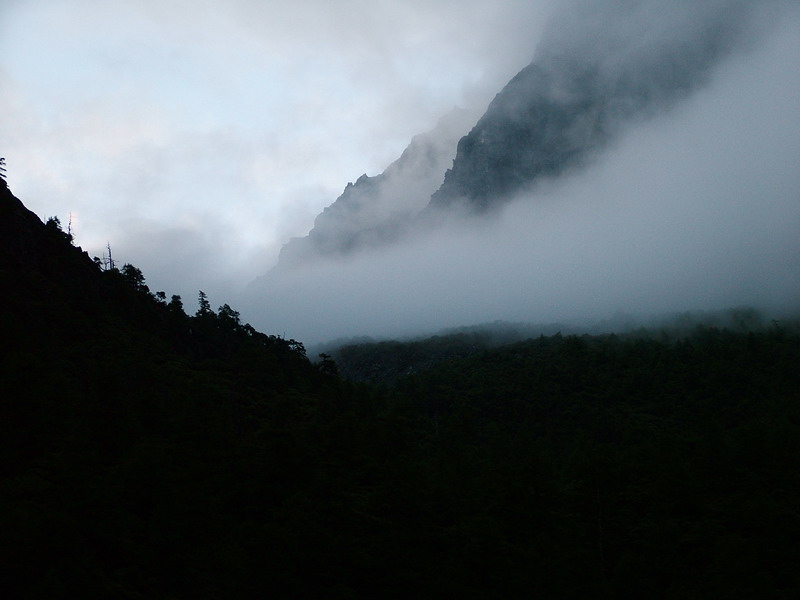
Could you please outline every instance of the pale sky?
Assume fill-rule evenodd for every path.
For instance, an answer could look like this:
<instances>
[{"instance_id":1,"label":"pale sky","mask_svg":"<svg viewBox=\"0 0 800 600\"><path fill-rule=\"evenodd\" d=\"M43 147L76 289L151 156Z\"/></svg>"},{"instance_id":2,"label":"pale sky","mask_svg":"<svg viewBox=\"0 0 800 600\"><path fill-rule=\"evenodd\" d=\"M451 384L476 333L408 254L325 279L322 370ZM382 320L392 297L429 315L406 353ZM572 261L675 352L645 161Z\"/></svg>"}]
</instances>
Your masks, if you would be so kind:
<instances>
[{"instance_id":1,"label":"pale sky","mask_svg":"<svg viewBox=\"0 0 800 600\"><path fill-rule=\"evenodd\" d=\"M54 214L66 224L71 212L76 243L95 256L110 242L116 259L142 268L152 288L180 294L191 303L201 287L220 305L226 291L241 287L273 265L281 245L291 236L306 235L315 216L362 173L377 174L400 154L413 136L434 126L438 118L457 105L480 113L498 90L530 59L550 8L546 0L407 0L403 2L295 0L0 0L0 155L6 156L11 190L43 220Z\"/></svg>"}]
</instances>

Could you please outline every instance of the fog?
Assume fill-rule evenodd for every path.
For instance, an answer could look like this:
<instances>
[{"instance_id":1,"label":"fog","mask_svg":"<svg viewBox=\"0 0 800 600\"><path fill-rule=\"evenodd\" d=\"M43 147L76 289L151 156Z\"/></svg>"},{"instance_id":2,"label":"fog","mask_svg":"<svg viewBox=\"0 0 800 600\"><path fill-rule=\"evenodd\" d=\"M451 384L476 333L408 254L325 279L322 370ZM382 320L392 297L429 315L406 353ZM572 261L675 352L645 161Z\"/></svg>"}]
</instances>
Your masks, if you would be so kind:
<instances>
[{"instance_id":1,"label":"fog","mask_svg":"<svg viewBox=\"0 0 800 600\"><path fill-rule=\"evenodd\" d=\"M221 304L276 262L279 250L290 237L306 235L317 215L363 172L374 176L400 155L413 136L429 129L455 105L482 111L495 92L530 59L550 0L407 0L403 2L296 0L201 2L186 0L0 0L0 156L7 157L9 187L42 220L56 214L65 225L71 217L76 243L99 257L109 241L117 259L141 267L152 289L181 294L192 311L198 288Z\"/></svg>"},{"instance_id":2,"label":"fog","mask_svg":"<svg viewBox=\"0 0 800 600\"><path fill-rule=\"evenodd\" d=\"M668 109L633 121L584 168L537 182L492 216L453 218L434 231L420 227L417 234L395 245L356 254L344 260L332 258L260 280L241 302L243 317L262 329L314 343L345 335L400 336L495 320L546 322L601 320L619 311L645 315L673 311L718 309L747 304L778 314L795 311L800 304L800 87L800 20L797 9L786 3L765 3L768 8L782 11L779 21L765 11L742 45L709 71L702 84ZM658 35L670 39L662 27ZM672 26L666 16L661 25Z\"/></svg>"},{"instance_id":3,"label":"fog","mask_svg":"<svg viewBox=\"0 0 800 600\"><path fill-rule=\"evenodd\" d=\"M314 226L307 236L293 238L281 250L277 269L282 270L329 256L344 255L384 244L404 231L410 219L427 205L431 196L441 185L446 169L452 164L458 140L467 133L479 115L472 111L456 108L441 118L433 130L415 136L399 158L393 162L379 175L371 177L365 174L347 185L341 196L316 217Z\"/></svg>"}]
</instances>

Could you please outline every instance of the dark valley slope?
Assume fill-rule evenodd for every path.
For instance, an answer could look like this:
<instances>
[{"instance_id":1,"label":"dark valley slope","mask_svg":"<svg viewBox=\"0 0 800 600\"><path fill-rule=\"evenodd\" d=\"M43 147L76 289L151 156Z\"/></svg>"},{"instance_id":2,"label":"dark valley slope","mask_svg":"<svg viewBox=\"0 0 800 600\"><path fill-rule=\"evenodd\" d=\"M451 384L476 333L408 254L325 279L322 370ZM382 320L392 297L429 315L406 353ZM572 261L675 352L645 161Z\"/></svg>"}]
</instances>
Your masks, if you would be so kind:
<instances>
[{"instance_id":1,"label":"dark valley slope","mask_svg":"<svg viewBox=\"0 0 800 600\"><path fill-rule=\"evenodd\" d=\"M455 339L460 355L443 346L417 362L414 377L398 377L390 365L391 391L342 382L330 358L312 365L298 342L258 333L225 304L214 312L203 295L196 315L185 315L179 299L151 293L135 266L101 271L51 219L46 226L19 202L0 179L0 284L2 288L0 375L0 586L9 598L157 598L544 598L697 597L792 598L800 594L795 558L800 551L800 446L800 336L780 323L748 333L707 327L675 340L555 335L475 352L469 339ZM380 365L402 363L381 350Z\"/></svg>"},{"instance_id":2,"label":"dark valley slope","mask_svg":"<svg viewBox=\"0 0 800 600\"><path fill-rule=\"evenodd\" d=\"M368 404L368 393L339 383L329 362L312 365L299 342L259 333L239 320L238 313L225 304L214 312L204 297L196 316L185 315L180 298L149 292L141 271L130 265L102 271L51 218L45 225L17 199L0 178L0 285L2 293L0 367L0 533L0 587L13 598L67 597L174 598L320 595L338 585L337 552L347 554L336 531L345 530L349 512L340 510L362 485L339 471L349 471L360 480L370 479L372 457L404 448L402 431L384 435L374 416L381 403ZM356 414L365 417L364 434L355 431Z\"/></svg>"}]
</instances>

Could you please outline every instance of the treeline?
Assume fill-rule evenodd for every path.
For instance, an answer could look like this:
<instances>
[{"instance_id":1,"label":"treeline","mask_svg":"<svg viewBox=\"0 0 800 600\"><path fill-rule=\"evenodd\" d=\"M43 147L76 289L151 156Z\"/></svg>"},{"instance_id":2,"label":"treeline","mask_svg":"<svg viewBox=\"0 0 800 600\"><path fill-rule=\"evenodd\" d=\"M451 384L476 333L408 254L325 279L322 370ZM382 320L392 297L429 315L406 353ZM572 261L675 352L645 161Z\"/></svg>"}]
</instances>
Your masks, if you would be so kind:
<instances>
[{"instance_id":1,"label":"treeline","mask_svg":"<svg viewBox=\"0 0 800 600\"><path fill-rule=\"evenodd\" d=\"M742 333L763 332L777 325L786 331L800 332L800 323L795 320L773 322L751 307L737 307L718 311L693 311L642 318L620 313L610 319L582 326L558 323L546 324L501 321L446 330L432 336L401 340L376 341L368 338L364 339L335 341L321 347L335 358L342 377L349 380L393 386L400 378L424 372L443 363L473 356L492 349L541 336L590 334L597 337L611 333L627 339L654 339L662 341L674 341L691 336L704 329L713 328Z\"/></svg>"},{"instance_id":2,"label":"treeline","mask_svg":"<svg viewBox=\"0 0 800 600\"><path fill-rule=\"evenodd\" d=\"M800 339L777 326L762 332L739 333L713 328L699 328L694 335L673 341L611 336L548 336L447 364L399 382L399 396L428 417L441 489L459 490L443 510L466 546L474 539L492 540L474 547L473 566L464 573L476 587L482 584L481 564L497 577L498 587L515 596L528 587L546 597L789 597L797 592L798 578L791 563L800 547L800 518L794 508L800 499Z\"/></svg>"}]
</instances>

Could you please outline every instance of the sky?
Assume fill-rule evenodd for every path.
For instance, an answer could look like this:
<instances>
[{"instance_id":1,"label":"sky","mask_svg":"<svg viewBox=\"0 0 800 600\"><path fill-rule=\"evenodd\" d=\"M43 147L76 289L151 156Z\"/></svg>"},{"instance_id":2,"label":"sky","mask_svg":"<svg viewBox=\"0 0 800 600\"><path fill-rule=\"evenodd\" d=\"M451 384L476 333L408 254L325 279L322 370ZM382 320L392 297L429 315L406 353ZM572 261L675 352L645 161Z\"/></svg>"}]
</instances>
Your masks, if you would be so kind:
<instances>
[{"instance_id":1,"label":"sky","mask_svg":"<svg viewBox=\"0 0 800 600\"><path fill-rule=\"evenodd\" d=\"M363 173L375 176L399 155L415 134L428 130L455 105L479 114L506 82L529 62L558 2L529 0L392 2L113 0L0 0L0 156L6 156L10 189L43 219L55 214L65 225L71 212L76 243L97 257L110 242L116 260L141 267L152 289L181 294L191 312L199 288L207 292L214 307L229 302L259 329L312 342L348 335L391 336L496 320L546 321L606 318L614 313L724 308L743 303L784 311L800 303L800 12L792 1L766 3L783 8L747 46L714 67L708 83L667 112L631 125L588 169L525 192L490 221L457 224L348 261L314 265L242 297L240 291L275 263L282 243L311 229L315 216ZM653 1L655 19L665 5Z\"/></svg>"},{"instance_id":2,"label":"sky","mask_svg":"<svg viewBox=\"0 0 800 600\"><path fill-rule=\"evenodd\" d=\"M9 186L42 219L57 215L66 226L71 216L76 243L98 257L109 242L116 260L141 267L152 289L181 294L190 307L200 288L220 303L273 265L283 242L308 232L316 215L362 174L376 175L399 156L414 135L433 128L439 118L457 105L480 113L503 84L530 60L550 5L545 0L407 0L403 2L348 0L333 2L317 0L0 0L0 156L7 157Z\"/></svg>"}]
</instances>

